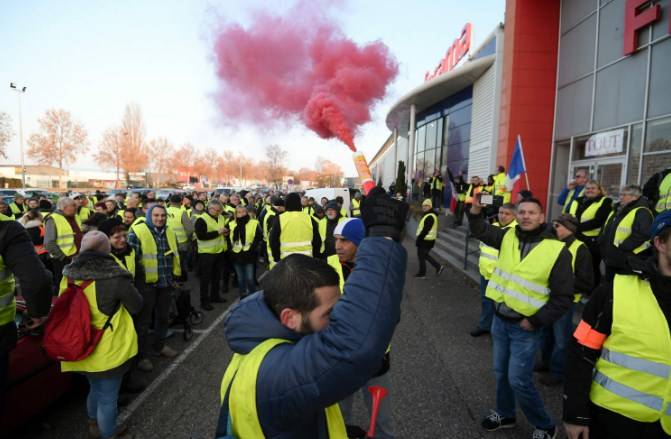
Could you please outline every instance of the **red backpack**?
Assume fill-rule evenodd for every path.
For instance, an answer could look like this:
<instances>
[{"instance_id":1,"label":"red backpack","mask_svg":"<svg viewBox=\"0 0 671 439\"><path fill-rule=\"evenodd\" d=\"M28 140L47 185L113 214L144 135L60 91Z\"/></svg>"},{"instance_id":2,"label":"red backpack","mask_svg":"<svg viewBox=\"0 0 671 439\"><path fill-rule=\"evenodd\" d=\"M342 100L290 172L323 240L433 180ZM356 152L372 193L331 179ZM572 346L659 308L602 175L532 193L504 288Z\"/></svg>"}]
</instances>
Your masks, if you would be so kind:
<instances>
[{"instance_id":1,"label":"red backpack","mask_svg":"<svg viewBox=\"0 0 671 439\"><path fill-rule=\"evenodd\" d=\"M89 304L84 291L93 281L85 280L79 286L68 278L68 285L65 291L56 299L45 327L43 345L48 355L55 359L63 361L78 361L87 358L93 351L101 339L104 332L110 326L111 314L102 329L98 329L91 324L91 314Z\"/></svg>"}]
</instances>

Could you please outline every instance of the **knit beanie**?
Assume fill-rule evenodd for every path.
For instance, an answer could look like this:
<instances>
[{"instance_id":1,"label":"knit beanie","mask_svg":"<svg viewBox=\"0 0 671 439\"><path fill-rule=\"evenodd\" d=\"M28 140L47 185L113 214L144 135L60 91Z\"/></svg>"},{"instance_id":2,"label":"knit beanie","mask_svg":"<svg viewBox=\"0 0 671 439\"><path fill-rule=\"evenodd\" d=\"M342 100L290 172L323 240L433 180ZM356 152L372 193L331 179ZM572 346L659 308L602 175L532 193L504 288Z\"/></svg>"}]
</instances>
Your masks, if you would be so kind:
<instances>
[{"instance_id":1,"label":"knit beanie","mask_svg":"<svg viewBox=\"0 0 671 439\"><path fill-rule=\"evenodd\" d=\"M286 211L301 211L302 207L300 194L294 192L293 193L289 193L285 199L285 205Z\"/></svg>"},{"instance_id":2,"label":"knit beanie","mask_svg":"<svg viewBox=\"0 0 671 439\"><path fill-rule=\"evenodd\" d=\"M579 223L577 219L573 215L567 214L563 214L554 220L554 221L560 224L569 230L574 233L577 231Z\"/></svg>"},{"instance_id":3,"label":"knit beanie","mask_svg":"<svg viewBox=\"0 0 671 439\"><path fill-rule=\"evenodd\" d=\"M111 251L111 245L109 239L106 234L97 230L93 230L95 231L90 231L84 234L81 242L80 252L93 251L98 253L109 254Z\"/></svg>"},{"instance_id":4,"label":"knit beanie","mask_svg":"<svg viewBox=\"0 0 671 439\"><path fill-rule=\"evenodd\" d=\"M362 220L358 218L347 218L339 223L335 228L333 232L334 236L339 235L355 244L358 247L365 235L365 228Z\"/></svg>"}]
</instances>

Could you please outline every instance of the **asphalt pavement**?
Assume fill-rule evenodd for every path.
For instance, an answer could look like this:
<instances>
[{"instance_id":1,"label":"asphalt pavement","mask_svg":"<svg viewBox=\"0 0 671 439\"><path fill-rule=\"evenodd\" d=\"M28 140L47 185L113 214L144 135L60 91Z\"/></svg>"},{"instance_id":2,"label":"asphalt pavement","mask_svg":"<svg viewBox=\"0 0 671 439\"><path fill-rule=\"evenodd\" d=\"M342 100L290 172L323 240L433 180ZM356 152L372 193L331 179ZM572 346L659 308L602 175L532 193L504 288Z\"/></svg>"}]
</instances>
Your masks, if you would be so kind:
<instances>
[{"instance_id":1,"label":"asphalt pavement","mask_svg":"<svg viewBox=\"0 0 671 439\"><path fill-rule=\"evenodd\" d=\"M479 315L479 295L477 286L460 272L447 266L439 278L430 273L426 279L416 279L411 276L418 270L415 249L411 242L405 242L409 253L402 317L393 339L391 355L391 397L397 438L453 438L530 438L533 430L520 412L516 429L492 433L485 432L479 426L481 419L494 407L495 395L494 377L491 368L491 339L487 336L472 338L469 334ZM223 315L238 294L235 288L225 296L228 301L206 314L206 320L197 327L193 338L186 343L178 332L167 342L182 353L175 359L157 359L155 371L141 376L152 382L143 393L133 395L127 405L120 409L120 419L128 422L137 439L212 439L218 411L220 381L232 354L223 335ZM15 439L86 439L85 391L84 387L56 403L43 417L32 421ZM561 412L561 388L547 389L538 384L550 414L558 420ZM355 403L356 423L367 429L368 423L363 403L357 398ZM197 284L192 279L193 303L198 304Z\"/></svg>"}]
</instances>

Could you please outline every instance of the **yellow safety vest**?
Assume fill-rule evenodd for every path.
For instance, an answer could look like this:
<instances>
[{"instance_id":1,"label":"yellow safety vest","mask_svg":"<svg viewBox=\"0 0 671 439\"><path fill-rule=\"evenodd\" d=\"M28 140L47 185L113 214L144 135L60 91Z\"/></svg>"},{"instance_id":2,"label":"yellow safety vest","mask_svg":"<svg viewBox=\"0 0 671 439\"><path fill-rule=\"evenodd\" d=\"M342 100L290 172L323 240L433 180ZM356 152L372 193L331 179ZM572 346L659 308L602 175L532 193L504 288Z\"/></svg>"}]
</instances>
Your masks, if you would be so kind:
<instances>
[{"instance_id":1,"label":"yellow safety vest","mask_svg":"<svg viewBox=\"0 0 671 439\"><path fill-rule=\"evenodd\" d=\"M135 226L142 223L146 223L146 218L144 217L139 217L135 219L129 228L129 231L134 231Z\"/></svg>"},{"instance_id":2,"label":"yellow safety vest","mask_svg":"<svg viewBox=\"0 0 671 439\"><path fill-rule=\"evenodd\" d=\"M272 218L278 214L273 210L272 209L268 209L265 214L263 220L263 231L264 241L268 242L269 234L270 230L269 225L271 218Z\"/></svg>"},{"instance_id":3,"label":"yellow safety vest","mask_svg":"<svg viewBox=\"0 0 671 439\"><path fill-rule=\"evenodd\" d=\"M472 188L472 186L473 185L469 184L465 192L458 193L458 201L465 202L468 194L469 194Z\"/></svg>"},{"instance_id":4,"label":"yellow safety vest","mask_svg":"<svg viewBox=\"0 0 671 439\"><path fill-rule=\"evenodd\" d=\"M7 267L4 262L4 259L0 255L0 326L7 324L14 321L16 312L15 295L14 296L15 286L15 279L11 271ZM13 219L0 213L0 221L13 221Z\"/></svg>"},{"instance_id":5,"label":"yellow safety vest","mask_svg":"<svg viewBox=\"0 0 671 439\"><path fill-rule=\"evenodd\" d=\"M568 248L568 250L572 257L572 268L574 274L575 272L575 267L578 249L582 246L586 247L583 242L576 238ZM579 292L574 292L574 303L579 302L583 294Z\"/></svg>"},{"instance_id":6,"label":"yellow safety vest","mask_svg":"<svg viewBox=\"0 0 671 439\"><path fill-rule=\"evenodd\" d=\"M120 267L126 270L131 273L131 274L135 279L136 270L135 255L135 251L131 246L131 252L123 257L123 261L111 252L111 255Z\"/></svg>"},{"instance_id":7,"label":"yellow safety vest","mask_svg":"<svg viewBox=\"0 0 671 439\"><path fill-rule=\"evenodd\" d=\"M443 182L441 181L436 177L431 177L431 179L430 186L432 190L437 190L442 191L444 186Z\"/></svg>"},{"instance_id":8,"label":"yellow safety vest","mask_svg":"<svg viewBox=\"0 0 671 439\"><path fill-rule=\"evenodd\" d=\"M656 204L655 209L657 213L661 213L663 211L671 208L671 172L665 176L665 177L660 184L659 189L659 199Z\"/></svg>"},{"instance_id":9,"label":"yellow safety vest","mask_svg":"<svg viewBox=\"0 0 671 439\"><path fill-rule=\"evenodd\" d=\"M79 361L61 361L61 368L62 372L76 371L81 372L102 372L118 367L136 355L138 351L137 335L132 318L121 302L119 308L110 319L110 327L104 331L99 343L88 357ZM109 317L101 312L97 307L96 292L96 281L94 281L83 290L88 301L91 315L91 324L97 328L103 328ZM61 295L67 287L68 279L64 276L60 286ZM75 280L75 284L81 284L84 280Z\"/></svg>"},{"instance_id":10,"label":"yellow safety vest","mask_svg":"<svg viewBox=\"0 0 671 439\"><path fill-rule=\"evenodd\" d=\"M86 221L91 215L91 210L87 207L83 206L78 210L77 215L78 217L80 222Z\"/></svg>"},{"instance_id":11,"label":"yellow safety vest","mask_svg":"<svg viewBox=\"0 0 671 439\"><path fill-rule=\"evenodd\" d=\"M340 211L341 217L345 218L349 217L349 212L346 211L344 207L340 209Z\"/></svg>"},{"instance_id":12,"label":"yellow safety vest","mask_svg":"<svg viewBox=\"0 0 671 439\"><path fill-rule=\"evenodd\" d=\"M573 198L575 191L575 189L571 189L568 193L562 209L562 213L568 213L572 203L574 201ZM578 197L582 197L584 194L584 186L583 188L578 195Z\"/></svg>"},{"instance_id":13,"label":"yellow safety vest","mask_svg":"<svg viewBox=\"0 0 671 439\"><path fill-rule=\"evenodd\" d=\"M158 282L158 251L155 239L151 231L145 222L141 222L133 226L134 232L139 240L142 251L142 258L141 262L144 269L146 283L151 284ZM178 248L175 236L169 227L165 231L169 248L172 255L172 274L175 276L181 276L181 271Z\"/></svg>"},{"instance_id":14,"label":"yellow safety vest","mask_svg":"<svg viewBox=\"0 0 671 439\"><path fill-rule=\"evenodd\" d=\"M71 256L78 252L75 243L75 233L66 218L61 214L55 212L48 215L47 218L52 218L55 225L57 234L56 243L65 256ZM81 229L81 221L75 214L75 220Z\"/></svg>"},{"instance_id":15,"label":"yellow safety vest","mask_svg":"<svg viewBox=\"0 0 671 439\"><path fill-rule=\"evenodd\" d=\"M240 240L233 241L234 232L237 227L237 223L238 222L234 221L229 224L230 232L229 236L231 237L232 249L233 253L239 253L242 251L249 251L255 237L257 229L259 225L258 220L254 219L249 219L245 227L245 241L244 246Z\"/></svg>"},{"instance_id":16,"label":"yellow safety vest","mask_svg":"<svg viewBox=\"0 0 671 439\"><path fill-rule=\"evenodd\" d=\"M438 234L438 216L432 212L425 215L423 215L419 222L416 232L416 236L419 236L424 227L424 223L427 217L433 217L433 224L430 230L424 238L425 241L436 241Z\"/></svg>"},{"instance_id":17,"label":"yellow safety vest","mask_svg":"<svg viewBox=\"0 0 671 439\"><path fill-rule=\"evenodd\" d=\"M283 259L288 256L295 253L303 254L309 256L313 255L312 247L313 231L311 217L301 211L290 211L282 213L279 217L280 231L280 258Z\"/></svg>"},{"instance_id":18,"label":"yellow safety vest","mask_svg":"<svg viewBox=\"0 0 671 439\"><path fill-rule=\"evenodd\" d=\"M497 260L498 260L499 250L493 247L487 245L480 241L479 272L486 280L489 280L496 266ZM507 226L503 227L497 222L492 225L498 227L504 230L517 226L516 220L512 220Z\"/></svg>"},{"instance_id":19,"label":"yellow safety vest","mask_svg":"<svg viewBox=\"0 0 671 439\"><path fill-rule=\"evenodd\" d=\"M540 242L522 259L520 253L520 244L514 229L508 229L503 239L497 264L487 286L486 293L487 297L498 303L504 303L513 310L527 317L533 315L548 302L550 293L549 284L550 273L561 251L564 247L564 243L553 239L544 239Z\"/></svg>"},{"instance_id":20,"label":"yellow safety vest","mask_svg":"<svg viewBox=\"0 0 671 439\"><path fill-rule=\"evenodd\" d=\"M618 224L614 235L614 239L613 243L615 247L619 247L622 242L631 236L633 223L634 223L636 212L640 209L650 210L642 206L631 210ZM638 254L646 250L651 247L650 241L646 241L635 249L633 251L634 254ZM612 211L610 217L614 215Z\"/></svg>"},{"instance_id":21,"label":"yellow safety vest","mask_svg":"<svg viewBox=\"0 0 671 439\"><path fill-rule=\"evenodd\" d=\"M234 355L225 372L220 389L221 403L223 404L227 391L229 395L228 406L228 413L233 431L228 433L239 439L257 439L265 437L258 416L256 403L257 399L257 394L256 390L260 366L268 352L278 345L290 341L274 338L266 340L258 345L249 353L245 355L238 354ZM348 439L345 424L338 403L324 408L329 439Z\"/></svg>"},{"instance_id":22,"label":"yellow safety vest","mask_svg":"<svg viewBox=\"0 0 671 439\"><path fill-rule=\"evenodd\" d=\"M233 218L234 216L235 218L236 208L229 204L225 204L227 205L224 205L223 210L224 213L228 213L232 214Z\"/></svg>"},{"instance_id":23,"label":"yellow safety vest","mask_svg":"<svg viewBox=\"0 0 671 439\"><path fill-rule=\"evenodd\" d=\"M505 173L501 172L494 176L494 191L495 195L503 197L503 203L509 203L511 198L511 192L507 190L506 180L507 182L507 177Z\"/></svg>"},{"instance_id":24,"label":"yellow safety vest","mask_svg":"<svg viewBox=\"0 0 671 439\"><path fill-rule=\"evenodd\" d=\"M26 211L26 207L23 203L20 208L15 202L13 202L9 205L11 213L15 216L22 214Z\"/></svg>"},{"instance_id":25,"label":"yellow safety vest","mask_svg":"<svg viewBox=\"0 0 671 439\"><path fill-rule=\"evenodd\" d=\"M304 206L306 207L302 207L302 212L308 214L310 216L312 215L313 211L313 207L311 206Z\"/></svg>"},{"instance_id":26,"label":"yellow safety vest","mask_svg":"<svg viewBox=\"0 0 671 439\"><path fill-rule=\"evenodd\" d=\"M167 223L171 230L172 229L175 234L178 244L185 244L188 240L187 235L181 220L184 210L181 208L171 206L167 208Z\"/></svg>"},{"instance_id":27,"label":"yellow safety vest","mask_svg":"<svg viewBox=\"0 0 671 439\"><path fill-rule=\"evenodd\" d=\"M208 240L203 240L197 239L198 253L213 254L221 253L227 250L227 242L223 235L218 235L216 238ZM225 227L226 223L223 215L219 215L216 220L209 214L205 214L200 217L207 224L207 233L218 232L218 230Z\"/></svg>"},{"instance_id":28,"label":"yellow safety vest","mask_svg":"<svg viewBox=\"0 0 671 439\"><path fill-rule=\"evenodd\" d=\"M191 208L187 208L183 205L179 208L188 215L186 217L190 219L192 214L192 210Z\"/></svg>"},{"instance_id":29,"label":"yellow safety vest","mask_svg":"<svg viewBox=\"0 0 671 439\"><path fill-rule=\"evenodd\" d=\"M352 216L355 217L360 217L361 213L360 208L361 202L355 198L354 197L351 201L352 207L351 205L352 211Z\"/></svg>"},{"instance_id":30,"label":"yellow safety vest","mask_svg":"<svg viewBox=\"0 0 671 439\"><path fill-rule=\"evenodd\" d=\"M345 293L344 292L344 287L345 281L341 263L340 263L338 255L332 255L327 257L327 263L338 273L339 279L339 285L341 294Z\"/></svg>"},{"instance_id":31,"label":"yellow safety vest","mask_svg":"<svg viewBox=\"0 0 671 439\"><path fill-rule=\"evenodd\" d=\"M323 253L325 250L325 244L327 237L327 229L328 217L323 217L325 218L320 219L318 223L318 228L321 240L321 246L320 251ZM339 224L346 219L342 215L338 220L337 224Z\"/></svg>"},{"instance_id":32,"label":"yellow safety vest","mask_svg":"<svg viewBox=\"0 0 671 439\"><path fill-rule=\"evenodd\" d=\"M596 214L599 209L603 204L606 197L602 197L599 201L591 203L581 214L579 220L581 224L592 220L595 218ZM582 231L583 236L594 237L598 236L601 232L601 227L596 227L598 228ZM577 215L576 215L579 204L580 203L576 200L572 202L569 208L569 213L577 218Z\"/></svg>"},{"instance_id":33,"label":"yellow safety vest","mask_svg":"<svg viewBox=\"0 0 671 439\"><path fill-rule=\"evenodd\" d=\"M611 333L606 339L595 367L590 394L590 399L594 404L634 420L645 423L660 421L663 429L667 434L671 434L671 338L667 321L653 293L649 282L634 275L622 275L616 274L613 283L613 317Z\"/></svg>"}]
</instances>

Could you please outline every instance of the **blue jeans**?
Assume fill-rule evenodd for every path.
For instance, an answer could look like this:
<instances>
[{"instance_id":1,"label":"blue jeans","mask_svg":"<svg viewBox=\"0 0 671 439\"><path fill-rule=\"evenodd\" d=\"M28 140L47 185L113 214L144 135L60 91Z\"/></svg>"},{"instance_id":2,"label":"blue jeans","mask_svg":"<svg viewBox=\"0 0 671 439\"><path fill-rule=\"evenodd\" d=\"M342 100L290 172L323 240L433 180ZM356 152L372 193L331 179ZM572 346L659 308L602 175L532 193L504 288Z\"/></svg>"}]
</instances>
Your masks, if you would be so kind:
<instances>
[{"instance_id":1,"label":"blue jeans","mask_svg":"<svg viewBox=\"0 0 671 439\"><path fill-rule=\"evenodd\" d=\"M573 304L571 308L550 327L543 328L542 347L542 352L543 364L549 368L550 372L558 378L563 380L566 358L566 350L573 331Z\"/></svg>"},{"instance_id":2,"label":"blue jeans","mask_svg":"<svg viewBox=\"0 0 671 439\"><path fill-rule=\"evenodd\" d=\"M123 376L123 374L119 374L118 376L106 378L100 378L87 375L87 379L90 385L90 390L87 399L87 415L90 420L96 420L101 434L101 439L106 439L114 435L116 430L117 412L117 400Z\"/></svg>"},{"instance_id":3,"label":"blue jeans","mask_svg":"<svg viewBox=\"0 0 671 439\"><path fill-rule=\"evenodd\" d=\"M485 296L488 282L481 274L480 279L481 310L479 322L478 323L478 328L485 331L491 331L492 321L495 311L495 307L494 302L490 299Z\"/></svg>"},{"instance_id":4,"label":"blue jeans","mask_svg":"<svg viewBox=\"0 0 671 439\"><path fill-rule=\"evenodd\" d=\"M235 263L234 267L236 274L240 293L240 297L243 298L255 292L256 287L254 273L254 264L239 264Z\"/></svg>"},{"instance_id":5,"label":"blue jeans","mask_svg":"<svg viewBox=\"0 0 671 439\"><path fill-rule=\"evenodd\" d=\"M542 400L533 383L533 368L535 355L540 346L541 336L541 330L526 331L520 327L518 323L507 322L495 315L492 325L491 332L493 344L493 355L494 369L497 386L496 394L497 412L503 417L515 417L515 405L517 401L526 417L534 427L542 429L549 429L553 427L554 423L546 411Z\"/></svg>"}]
</instances>

